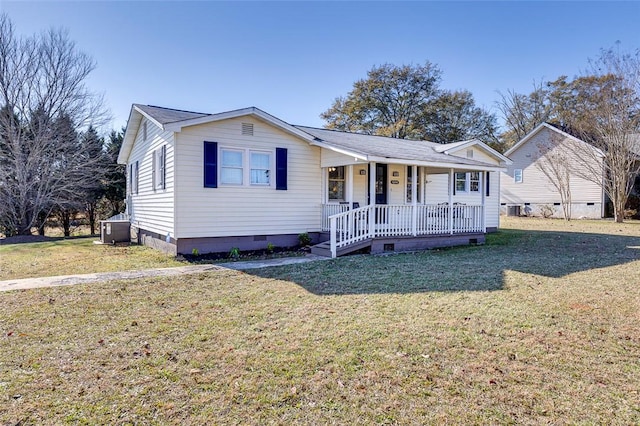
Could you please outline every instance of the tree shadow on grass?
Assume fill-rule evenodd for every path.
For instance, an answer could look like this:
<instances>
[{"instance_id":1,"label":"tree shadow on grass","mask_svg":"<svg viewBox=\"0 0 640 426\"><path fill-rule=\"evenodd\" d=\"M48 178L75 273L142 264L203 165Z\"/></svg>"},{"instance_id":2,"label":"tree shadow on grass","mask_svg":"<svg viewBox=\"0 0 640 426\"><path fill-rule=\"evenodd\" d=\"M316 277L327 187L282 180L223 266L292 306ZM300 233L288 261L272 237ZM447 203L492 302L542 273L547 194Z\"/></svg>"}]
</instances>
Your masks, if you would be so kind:
<instances>
[{"instance_id":1,"label":"tree shadow on grass","mask_svg":"<svg viewBox=\"0 0 640 426\"><path fill-rule=\"evenodd\" d=\"M559 278L573 273L623 264L640 259L640 237L604 234L538 231L504 230L496 234L488 235L486 244L482 246L453 248L415 253L384 255L365 255L349 256L333 260L252 270L246 272L257 276L292 281L316 295L332 295L472 291L493 291L504 289L504 272L509 270L555 278Z\"/></svg>"}]
</instances>

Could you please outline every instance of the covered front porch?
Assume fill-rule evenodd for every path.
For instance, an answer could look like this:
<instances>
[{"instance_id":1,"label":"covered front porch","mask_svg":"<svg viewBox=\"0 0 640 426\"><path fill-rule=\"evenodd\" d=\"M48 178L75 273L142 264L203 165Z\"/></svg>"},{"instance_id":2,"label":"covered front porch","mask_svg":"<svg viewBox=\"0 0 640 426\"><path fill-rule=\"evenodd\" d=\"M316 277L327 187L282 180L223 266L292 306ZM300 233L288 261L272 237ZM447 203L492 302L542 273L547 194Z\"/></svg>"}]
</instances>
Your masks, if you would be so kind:
<instances>
[{"instance_id":1,"label":"covered front porch","mask_svg":"<svg viewBox=\"0 0 640 426\"><path fill-rule=\"evenodd\" d=\"M464 165L460 167L437 167L426 165L368 162L370 163L329 166L323 169L326 185L324 192L325 201L322 205L322 231L328 234L328 240L313 248L315 253L334 257L367 247L371 247L372 252L420 249L484 242L484 235L487 230L487 198L491 196L490 167Z\"/></svg>"}]
</instances>

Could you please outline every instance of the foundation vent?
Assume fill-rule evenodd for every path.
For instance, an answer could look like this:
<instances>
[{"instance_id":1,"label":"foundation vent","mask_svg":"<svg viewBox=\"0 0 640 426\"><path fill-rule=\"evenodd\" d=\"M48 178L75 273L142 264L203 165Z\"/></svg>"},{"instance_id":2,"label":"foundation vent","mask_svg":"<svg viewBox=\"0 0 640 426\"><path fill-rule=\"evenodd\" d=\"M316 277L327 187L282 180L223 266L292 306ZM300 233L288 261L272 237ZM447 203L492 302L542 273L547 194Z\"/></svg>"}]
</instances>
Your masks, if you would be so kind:
<instances>
[{"instance_id":1,"label":"foundation vent","mask_svg":"<svg viewBox=\"0 0 640 426\"><path fill-rule=\"evenodd\" d=\"M241 129L241 133L242 135L253 136L254 134L254 125L251 123L242 123Z\"/></svg>"}]
</instances>

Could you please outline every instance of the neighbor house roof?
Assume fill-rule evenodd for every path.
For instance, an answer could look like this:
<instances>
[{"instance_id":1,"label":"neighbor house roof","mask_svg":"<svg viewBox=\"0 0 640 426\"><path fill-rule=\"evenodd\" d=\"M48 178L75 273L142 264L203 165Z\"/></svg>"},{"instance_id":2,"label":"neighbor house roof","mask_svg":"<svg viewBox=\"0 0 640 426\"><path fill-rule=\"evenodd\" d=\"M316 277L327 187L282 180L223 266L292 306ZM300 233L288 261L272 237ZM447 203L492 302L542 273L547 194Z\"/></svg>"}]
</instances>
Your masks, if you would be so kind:
<instances>
[{"instance_id":1,"label":"neighbor house roof","mask_svg":"<svg viewBox=\"0 0 640 426\"><path fill-rule=\"evenodd\" d=\"M426 141L414 141L380 136L376 136L303 126L291 125L255 107L252 107L215 114L209 114L138 104L133 104L122 147L117 161L125 164L131 150L143 116L165 131L179 132L185 127L245 116L251 116L271 124L312 144L366 161L412 162L427 165L440 165L444 163L453 166L462 167L466 166L475 169L496 169L495 165L470 159L449 155L465 147L476 145L498 160L502 164L511 164L510 160L478 140L463 141L444 145Z\"/></svg>"},{"instance_id":2,"label":"neighbor house roof","mask_svg":"<svg viewBox=\"0 0 640 426\"><path fill-rule=\"evenodd\" d=\"M519 141L513 146L503 154L507 157L511 155L530 140L537 134L544 129L550 130L564 137L580 144L584 144L590 146L594 149L600 152L598 149L588 144L584 141L568 133L549 123L543 122L526 135Z\"/></svg>"}]
</instances>

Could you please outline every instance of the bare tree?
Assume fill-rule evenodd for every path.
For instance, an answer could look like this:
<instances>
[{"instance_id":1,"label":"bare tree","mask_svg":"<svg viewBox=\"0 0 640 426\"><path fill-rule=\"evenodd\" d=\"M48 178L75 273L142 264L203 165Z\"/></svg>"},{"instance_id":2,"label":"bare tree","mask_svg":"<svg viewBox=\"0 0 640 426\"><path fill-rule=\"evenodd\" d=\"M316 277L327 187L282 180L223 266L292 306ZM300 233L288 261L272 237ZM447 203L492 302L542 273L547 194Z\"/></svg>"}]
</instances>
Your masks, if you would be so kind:
<instances>
[{"instance_id":1,"label":"bare tree","mask_svg":"<svg viewBox=\"0 0 640 426\"><path fill-rule=\"evenodd\" d=\"M583 151L580 159L582 177L599 183L613 204L615 222L622 222L624 218L624 210L636 176L640 171L640 160L637 140L640 129L640 49L633 54L620 52L619 48L601 51L600 57L590 63L588 74L599 77L600 86L589 94L592 106L584 111L584 116L576 124L582 139L596 147L602 156L603 170L599 175L593 170L596 151Z\"/></svg>"},{"instance_id":2,"label":"bare tree","mask_svg":"<svg viewBox=\"0 0 640 426\"><path fill-rule=\"evenodd\" d=\"M538 143L538 153L535 163L535 167L544 174L555 189L560 197L564 220L569 221L571 218L571 206L572 202L571 189L571 176L573 172L571 165L571 158L573 150L569 141L556 134L552 134L550 139L543 142Z\"/></svg>"},{"instance_id":3,"label":"bare tree","mask_svg":"<svg viewBox=\"0 0 640 426\"><path fill-rule=\"evenodd\" d=\"M83 192L95 179L96 165L98 161L79 149L75 135L81 129L90 125L101 126L108 117L101 97L89 91L84 82L95 67L94 61L87 55L77 50L65 31L53 30L29 37L16 37L11 21L6 14L0 14L0 227L7 234L31 234L31 228L48 216L54 207L76 196L81 197Z\"/></svg>"},{"instance_id":4,"label":"bare tree","mask_svg":"<svg viewBox=\"0 0 640 426\"><path fill-rule=\"evenodd\" d=\"M545 83L541 81L539 82L533 81L533 91L527 95L518 93L513 90L509 90L505 93L498 92L501 98L495 103L505 122L506 131L500 136L503 151L505 151L523 138L538 125L549 120L551 113L550 104L548 100L548 93L545 87Z\"/></svg>"}]
</instances>

